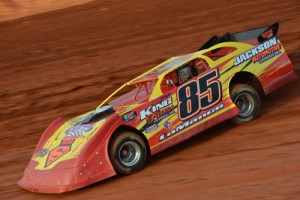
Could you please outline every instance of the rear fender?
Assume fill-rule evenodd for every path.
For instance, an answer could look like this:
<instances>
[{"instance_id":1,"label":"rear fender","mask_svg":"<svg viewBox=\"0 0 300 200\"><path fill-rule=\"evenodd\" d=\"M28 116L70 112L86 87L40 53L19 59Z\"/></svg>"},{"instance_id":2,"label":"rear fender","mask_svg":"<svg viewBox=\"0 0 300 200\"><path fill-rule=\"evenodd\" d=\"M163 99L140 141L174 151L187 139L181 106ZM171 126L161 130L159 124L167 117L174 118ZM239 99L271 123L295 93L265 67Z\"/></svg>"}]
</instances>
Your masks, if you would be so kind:
<instances>
[{"instance_id":1,"label":"rear fender","mask_svg":"<svg viewBox=\"0 0 300 200\"><path fill-rule=\"evenodd\" d=\"M264 91L265 95L267 95L281 87L286 84L298 78L294 70L293 64L292 63L284 49L281 44L283 53L272 63L259 73L257 77L260 81Z\"/></svg>"}]
</instances>

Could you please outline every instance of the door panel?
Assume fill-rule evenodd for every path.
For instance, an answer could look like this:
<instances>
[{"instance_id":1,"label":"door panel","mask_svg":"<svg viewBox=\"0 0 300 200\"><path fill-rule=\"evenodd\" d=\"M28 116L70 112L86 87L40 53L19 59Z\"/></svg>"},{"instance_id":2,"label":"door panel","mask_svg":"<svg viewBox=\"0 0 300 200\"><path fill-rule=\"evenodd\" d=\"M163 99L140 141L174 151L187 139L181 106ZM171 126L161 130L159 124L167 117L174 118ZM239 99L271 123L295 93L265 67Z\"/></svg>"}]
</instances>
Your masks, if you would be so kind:
<instances>
[{"instance_id":1,"label":"door panel","mask_svg":"<svg viewBox=\"0 0 300 200\"><path fill-rule=\"evenodd\" d=\"M175 88L175 93L172 92L173 105L177 105L177 108L172 116L172 126L168 130L164 129L154 135L149 139L152 155L164 149L174 145L212 126L237 115L239 111L231 101L229 96L224 97L222 91L223 84L220 80L219 68L209 69L188 81L180 85Z\"/></svg>"}]
</instances>

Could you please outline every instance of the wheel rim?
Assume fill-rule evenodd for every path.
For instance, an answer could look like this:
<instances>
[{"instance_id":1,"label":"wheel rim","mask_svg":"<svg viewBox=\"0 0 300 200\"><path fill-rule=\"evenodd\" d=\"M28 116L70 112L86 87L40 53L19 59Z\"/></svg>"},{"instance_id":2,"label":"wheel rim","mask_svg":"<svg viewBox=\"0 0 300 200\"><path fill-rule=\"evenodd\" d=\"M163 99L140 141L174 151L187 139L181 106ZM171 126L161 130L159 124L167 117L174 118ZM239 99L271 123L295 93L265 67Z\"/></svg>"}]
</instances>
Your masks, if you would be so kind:
<instances>
[{"instance_id":1,"label":"wheel rim","mask_svg":"<svg viewBox=\"0 0 300 200\"><path fill-rule=\"evenodd\" d=\"M137 143L136 143L132 141L127 141L129 142L125 142L121 147L119 151L119 158L122 164L123 164L126 166L132 166L136 164L139 160L141 156L141 152L140 148Z\"/></svg>"},{"instance_id":2,"label":"wheel rim","mask_svg":"<svg viewBox=\"0 0 300 200\"><path fill-rule=\"evenodd\" d=\"M235 102L234 102L236 106L240 109L240 114L238 114L242 117L246 117L249 116L252 112L254 108L254 100L252 96L250 94L246 93L241 93L236 97Z\"/></svg>"}]
</instances>

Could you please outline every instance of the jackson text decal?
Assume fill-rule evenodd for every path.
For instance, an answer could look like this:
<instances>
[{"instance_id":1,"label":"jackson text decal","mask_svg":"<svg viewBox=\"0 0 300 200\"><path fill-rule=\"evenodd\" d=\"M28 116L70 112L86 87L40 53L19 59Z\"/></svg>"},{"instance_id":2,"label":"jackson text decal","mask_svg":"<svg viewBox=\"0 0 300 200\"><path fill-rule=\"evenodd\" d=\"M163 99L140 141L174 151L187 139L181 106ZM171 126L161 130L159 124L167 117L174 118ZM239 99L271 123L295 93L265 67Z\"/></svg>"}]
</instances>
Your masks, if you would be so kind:
<instances>
[{"instance_id":1,"label":"jackson text decal","mask_svg":"<svg viewBox=\"0 0 300 200\"><path fill-rule=\"evenodd\" d=\"M274 37L262 43L255 47L240 55L236 57L236 60L234 64L236 66L241 64L246 61L251 59L253 63L260 62L258 63L262 63L267 60L279 54L280 52L281 46L278 42L276 37Z\"/></svg>"}]
</instances>

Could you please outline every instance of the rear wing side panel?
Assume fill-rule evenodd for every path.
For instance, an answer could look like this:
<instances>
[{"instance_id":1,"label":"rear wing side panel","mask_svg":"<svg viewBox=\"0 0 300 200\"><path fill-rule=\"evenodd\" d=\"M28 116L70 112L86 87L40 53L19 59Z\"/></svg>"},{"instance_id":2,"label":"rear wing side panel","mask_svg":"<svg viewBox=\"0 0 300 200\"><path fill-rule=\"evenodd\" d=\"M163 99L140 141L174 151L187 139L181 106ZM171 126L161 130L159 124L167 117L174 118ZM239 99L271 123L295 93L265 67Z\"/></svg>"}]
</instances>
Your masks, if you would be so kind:
<instances>
[{"instance_id":1,"label":"rear wing side panel","mask_svg":"<svg viewBox=\"0 0 300 200\"><path fill-rule=\"evenodd\" d=\"M259 28L233 34L233 38L234 38L236 42L241 42L243 41L257 39L259 43L260 43L272 37L277 35L278 29L279 27L279 23L272 24L274 25Z\"/></svg>"},{"instance_id":2,"label":"rear wing side panel","mask_svg":"<svg viewBox=\"0 0 300 200\"><path fill-rule=\"evenodd\" d=\"M235 33L226 33L222 36L219 37L215 35L211 38L203 45L198 49L198 51L209 48L217 44L224 42L242 42L251 41L255 40L255 44L256 42L257 44L269 39L270 38L276 36L278 31L279 25L279 23L275 23L272 25L259 28L253 29L246 31Z\"/></svg>"}]
</instances>

